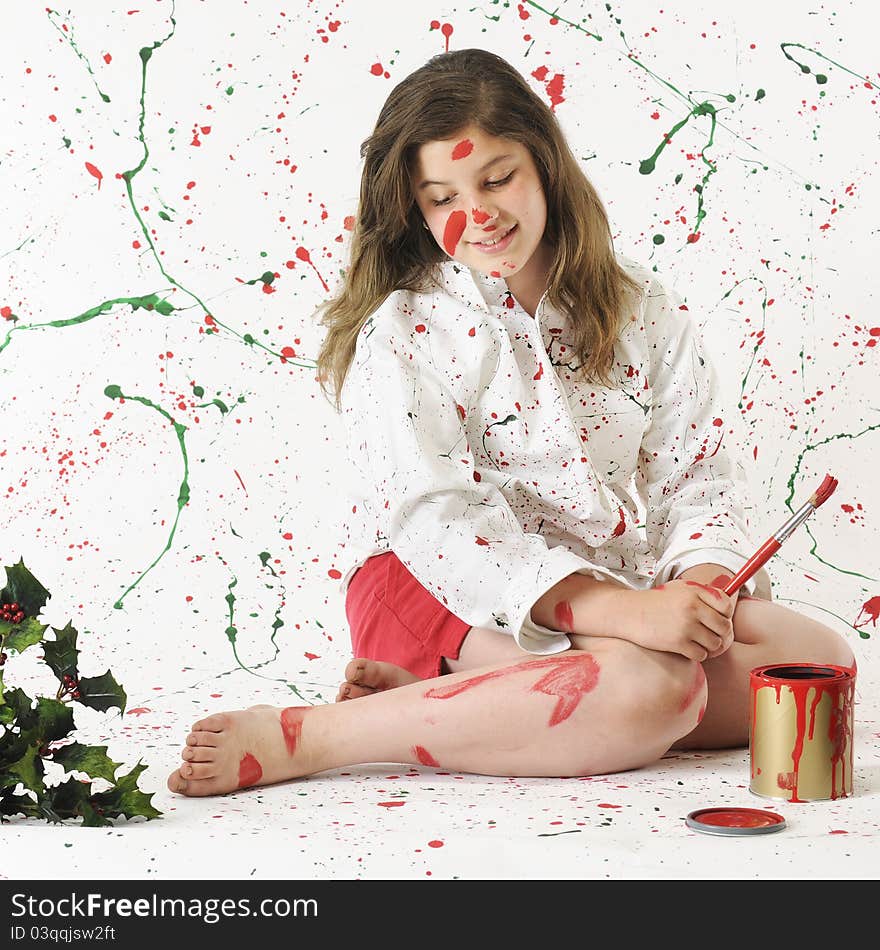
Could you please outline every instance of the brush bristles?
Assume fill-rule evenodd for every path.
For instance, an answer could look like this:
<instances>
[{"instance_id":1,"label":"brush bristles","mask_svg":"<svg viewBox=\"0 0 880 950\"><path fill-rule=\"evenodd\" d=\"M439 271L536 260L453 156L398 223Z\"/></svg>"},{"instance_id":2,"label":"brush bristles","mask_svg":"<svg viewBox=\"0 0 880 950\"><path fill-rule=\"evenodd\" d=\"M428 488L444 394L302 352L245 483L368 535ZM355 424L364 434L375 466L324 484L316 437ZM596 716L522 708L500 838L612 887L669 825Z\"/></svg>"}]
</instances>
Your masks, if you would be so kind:
<instances>
[{"instance_id":1,"label":"brush bristles","mask_svg":"<svg viewBox=\"0 0 880 950\"><path fill-rule=\"evenodd\" d=\"M838 480L831 475L827 475L822 483L813 495L811 495L809 500L813 507L817 508L825 502L835 490L838 484Z\"/></svg>"}]
</instances>

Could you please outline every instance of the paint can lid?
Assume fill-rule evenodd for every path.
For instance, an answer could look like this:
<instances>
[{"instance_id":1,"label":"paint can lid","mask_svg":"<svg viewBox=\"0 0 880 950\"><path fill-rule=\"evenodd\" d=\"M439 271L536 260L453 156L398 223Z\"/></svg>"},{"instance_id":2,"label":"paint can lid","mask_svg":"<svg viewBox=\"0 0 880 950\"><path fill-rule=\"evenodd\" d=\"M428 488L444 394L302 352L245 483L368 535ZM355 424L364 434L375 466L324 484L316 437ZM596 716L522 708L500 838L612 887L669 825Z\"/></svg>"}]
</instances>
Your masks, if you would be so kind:
<instances>
[{"instance_id":1,"label":"paint can lid","mask_svg":"<svg viewBox=\"0 0 880 950\"><path fill-rule=\"evenodd\" d=\"M701 832L729 836L744 836L769 833L782 830L786 825L784 817L772 811L743 807L716 807L696 810L689 813L686 819L687 826Z\"/></svg>"}]
</instances>

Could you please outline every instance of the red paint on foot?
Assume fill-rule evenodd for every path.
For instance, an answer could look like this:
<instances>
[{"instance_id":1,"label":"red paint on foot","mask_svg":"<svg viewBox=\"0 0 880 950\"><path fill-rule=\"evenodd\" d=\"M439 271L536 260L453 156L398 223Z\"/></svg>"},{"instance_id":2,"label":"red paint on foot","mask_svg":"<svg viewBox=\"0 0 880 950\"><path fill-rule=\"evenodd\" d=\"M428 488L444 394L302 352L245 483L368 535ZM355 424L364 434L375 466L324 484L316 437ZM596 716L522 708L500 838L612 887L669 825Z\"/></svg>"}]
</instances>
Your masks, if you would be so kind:
<instances>
[{"instance_id":1,"label":"red paint on foot","mask_svg":"<svg viewBox=\"0 0 880 950\"><path fill-rule=\"evenodd\" d=\"M288 707L282 710L280 719L281 727L287 749L290 756L294 756L301 734L302 722L306 709L303 707Z\"/></svg>"},{"instance_id":2,"label":"red paint on foot","mask_svg":"<svg viewBox=\"0 0 880 950\"><path fill-rule=\"evenodd\" d=\"M569 632L574 632L573 613L570 604L566 601L559 601L556 605L554 611L554 617L557 629Z\"/></svg>"},{"instance_id":3,"label":"red paint on foot","mask_svg":"<svg viewBox=\"0 0 880 950\"><path fill-rule=\"evenodd\" d=\"M422 746L417 745L412 748L412 754L416 757L420 764L436 767L440 767L440 763Z\"/></svg>"},{"instance_id":4,"label":"red paint on foot","mask_svg":"<svg viewBox=\"0 0 880 950\"><path fill-rule=\"evenodd\" d=\"M250 753L246 753L241 759L239 767L239 775L238 788L243 788L255 785L259 782L263 774L261 765L255 757Z\"/></svg>"},{"instance_id":5,"label":"red paint on foot","mask_svg":"<svg viewBox=\"0 0 880 950\"><path fill-rule=\"evenodd\" d=\"M465 212L460 210L452 212L447 220L444 232L443 245L445 250L450 256L454 256L457 247L461 237L467 225L467 217Z\"/></svg>"},{"instance_id":6,"label":"red paint on foot","mask_svg":"<svg viewBox=\"0 0 880 950\"><path fill-rule=\"evenodd\" d=\"M593 689L598 682L600 668L591 654L570 654L568 655L536 660L529 660L462 681L450 686L434 688L425 692L425 698L447 699L453 697L486 681L520 672L550 667L550 671L531 686L531 691L557 697L559 701L555 707L548 724L553 726L567 719L576 708L583 695Z\"/></svg>"},{"instance_id":7,"label":"red paint on foot","mask_svg":"<svg viewBox=\"0 0 880 950\"><path fill-rule=\"evenodd\" d=\"M474 147L473 143L468 139L464 139L456 144L452 152L452 160L459 160L469 155L472 151Z\"/></svg>"}]
</instances>

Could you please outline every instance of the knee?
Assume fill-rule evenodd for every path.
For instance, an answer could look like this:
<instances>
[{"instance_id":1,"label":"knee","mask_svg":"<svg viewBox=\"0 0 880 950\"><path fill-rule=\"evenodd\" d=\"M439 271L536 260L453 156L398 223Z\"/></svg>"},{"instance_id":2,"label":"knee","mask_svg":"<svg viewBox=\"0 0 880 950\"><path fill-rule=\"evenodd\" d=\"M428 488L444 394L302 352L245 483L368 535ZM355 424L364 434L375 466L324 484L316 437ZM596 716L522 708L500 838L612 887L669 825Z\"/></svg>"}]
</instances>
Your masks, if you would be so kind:
<instances>
[{"instance_id":1,"label":"knee","mask_svg":"<svg viewBox=\"0 0 880 950\"><path fill-rule=\"evenodd\" d=\"M623 684L628 684L623 701L622 718L632 742L632 749L644 760L639 764L648 764L661 756L678 740L693 730L701 720L707 704L708 686L702 664L677 654L647 650L627 641L619 641L618 660L628 673L618 680Z\"/></svg>"}]
</instances>

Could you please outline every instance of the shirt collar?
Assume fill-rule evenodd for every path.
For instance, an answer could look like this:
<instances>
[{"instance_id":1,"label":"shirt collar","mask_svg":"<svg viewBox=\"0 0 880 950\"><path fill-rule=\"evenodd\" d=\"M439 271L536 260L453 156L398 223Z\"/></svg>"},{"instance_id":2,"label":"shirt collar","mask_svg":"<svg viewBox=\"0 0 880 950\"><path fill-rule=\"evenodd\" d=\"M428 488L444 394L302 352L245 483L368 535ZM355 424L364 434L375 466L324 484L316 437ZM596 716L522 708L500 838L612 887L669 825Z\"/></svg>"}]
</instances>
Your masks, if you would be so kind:
<instances>
[{"instance_id":1,"label":"shirt collar","mask_svg":"<svg viewBox=\"0 0 880 950\"><path fill-rule=\"evenodd\" d=\"M455 297L480 309L491 310L495 308L509 309L510 292L503 277L493 277L478 270L472 269L450 259L440 263L441 279L444 288ZM537 314L541 313L542 305L547 306L546 291L539 304Z\"/></svg>"}]
</instances>

